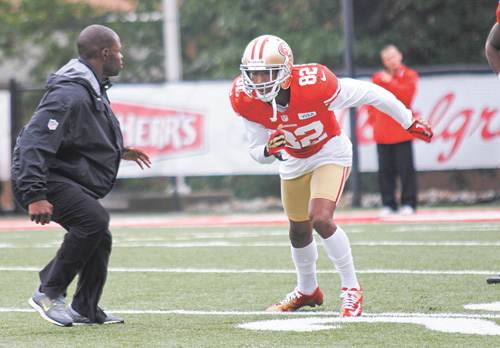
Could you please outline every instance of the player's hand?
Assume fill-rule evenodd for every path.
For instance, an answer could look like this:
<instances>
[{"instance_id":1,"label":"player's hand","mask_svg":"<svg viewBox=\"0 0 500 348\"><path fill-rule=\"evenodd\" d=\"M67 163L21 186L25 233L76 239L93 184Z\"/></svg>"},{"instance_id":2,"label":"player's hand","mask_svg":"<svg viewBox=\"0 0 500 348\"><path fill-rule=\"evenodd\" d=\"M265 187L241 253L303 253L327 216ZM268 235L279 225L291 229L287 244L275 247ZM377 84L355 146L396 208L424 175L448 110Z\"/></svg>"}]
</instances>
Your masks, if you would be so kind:
<instances>
[{"instance_id":1,"label":"player's hand","mask_svg":"<svg viewBox=\"0 0 500 348\"><path fill-rule=\"evenodd\" d=\"M53 211L53 205L46 200L42 200L29 204L28 209L31 221L35 221L35 223L43 225L45 224L49 224L50 222Z\"/></svg>"},{"instance_id":2,"label":"player's hand","mask_svg":"<svg viewBox=\"0 0 500 348\"><path fill-rule=\"evenodd\" d=\"M414 119L413 123L412 124L407 130L414 136L429 143L431 142L431 137L432 139L433 134L432 130L429 124L424 120L418 119Z\"/></svg>"},{"instance_id":3,"label":"player's hand","mask_svg":"<svg viewBox=\"0 0 500 348\"><path fill-rule=\"evenodd\" d=\"M151 161L149 155L144 151L140 149L133 147L125 147L123 151L122 158L125 160L135 161L140 167L142 169L144 169L143 164L149 168L151 168Z\"/></svg>"},{"instance_id":4,"label":"player's hand","mask_svg":"<svg viewBox=\"0 0 500 348\"><path fill-rule=\"evenodd\" d=\"M264 151L264 155L268 158L271 154L277 157L281 155L280 154L281 150L283 150L286 144L286 138L284 133L282 130L282 126L280 123L277 130L273 133L272 133L266 146Z\"/></svg>"}]
</instances>

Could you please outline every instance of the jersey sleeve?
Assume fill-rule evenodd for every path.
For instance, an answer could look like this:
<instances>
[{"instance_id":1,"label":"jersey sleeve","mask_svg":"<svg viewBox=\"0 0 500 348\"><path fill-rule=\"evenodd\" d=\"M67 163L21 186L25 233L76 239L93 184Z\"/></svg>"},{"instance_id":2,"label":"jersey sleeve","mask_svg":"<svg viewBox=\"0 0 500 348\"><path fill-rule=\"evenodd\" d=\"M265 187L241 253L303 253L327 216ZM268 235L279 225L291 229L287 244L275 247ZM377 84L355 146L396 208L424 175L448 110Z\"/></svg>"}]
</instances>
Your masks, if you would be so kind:
<instances>
[{"instance_id":1,"label":"jersey sleeve","mask_svg":"<svg viewBox=\"0 0 500 348\"><path fill-rule=\"evenodd\" d=\"M233 110L238 116L242 116L241 111L241 104L242 98L241 93L244 93L243 88L242 76L240 75L239 77L234 80L230 90L229 97Z\"/></svg>"},{"instance_id":2,"label":"jersey sleeve","mask_svg":"<svg viewBox=\"0 0 500 348\"><path fill-rule=\"evenodd\" d=\"M258 113L255 109L255 103L253 103L251 98L245 93L243 85L243 80L241 75L234 80L230 92L229 97L233 110L236 114L236 115L253 122L258 122Z\"/></svg>"},{"instance_id":3,"label":"jersey sleeve","mask_svg":"<svg viewBox=\"0 0 500 348\"><path fill-rule=\"evenodd\" d=\"M261 164L268 164L274 162L275 156L264 157L264 149L268 141L269 133L264 126L252 120L250 110L246 107L245 98L247 97L243 89L242 77L240 76L234 80L229 95L231 105L235 113L239 116L241 116L245 126L246 134L249 145L249 154L255 161Z\"/></svg>"},{"instance_id":4,"label":"jersey sleeve","mask_svg":"<svg viewBox=\"0 0 500 348\"><path fill-rule=\"evenodd\" d=\"M373 83L357 80L350 78L343 78L339 80L339 94L331 103L329 108L332 110L343 109L364 105L370 105L389 115L406 129L410 127L412 123L412 113L408 108L391 93L383 88Z\"/></svg>"},{"instance_id":5,"label":"jersey sleeve","mask_svg":"<svg viewBox=\"0 0 500 348\"><path fill-rule=\"evenodd\" d=\"M277 158L274 156L264 157L264 149L268 141L269 133L265 127L258 123L250 121L245 118L243 118L244 123L246 131L247 138L249 145L249 151L250 155L257 163L264 164L268 164L273 162Z\"/></svg>"},{"instance_id":6,"label":"jersey sleeve","mask_svg":"<svg viewBox=\"0 0 500 348\"><path fill-rule=\"evenodd\" d=\"M295 72L293 73L297 75L297 82L303 92L301 93L301 97L304 102L314 102L318 100L323 100L327 106L337 96L339 89L338 77L326 67L319 64L309 64L311 65L298 66Z\"/></svg>"}]
</instances>

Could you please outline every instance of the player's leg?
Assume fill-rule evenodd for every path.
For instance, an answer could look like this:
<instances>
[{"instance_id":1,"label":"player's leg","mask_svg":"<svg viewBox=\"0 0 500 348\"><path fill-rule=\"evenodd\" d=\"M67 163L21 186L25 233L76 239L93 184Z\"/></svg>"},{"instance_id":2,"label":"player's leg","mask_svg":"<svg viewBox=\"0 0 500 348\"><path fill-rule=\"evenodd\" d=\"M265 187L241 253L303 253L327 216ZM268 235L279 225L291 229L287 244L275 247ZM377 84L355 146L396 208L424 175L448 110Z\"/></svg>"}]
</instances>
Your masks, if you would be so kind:
<instances>
[{"instance_id":1,"label":"player's leg","mask_svg":"<svg viewBox=\"0 0 500 348\"><path fill-rule=\"evenodd\" d=\"M333 220L333 215L337 205L341 197L345 184L350 172L350 168L332 164L318 167L313 173L311 180L311 199L309 213L309 217L314 228L322 238L322 244L327 254L332 261L339 274L341 279L342 289L341 297L343 298L341 309L341 316L357 316L361 314L362 298L362 289L358 282L353 261L349 239L341 227L335 224Z\"/></svg>"},{"instance_id":2,"label":"player's leg","mask_svg":"<svg viewBox=\"0 0 500 348\"><path fill-rule=\"evenodd\" d=\"M323 297L317 283L316 274L316 261L318 257L317 246L312 234L312 226L308 218L308 208L310 192L309 186L311 174L307 174L303 176L292 180L281 180L282 199L285 211L290 221L289 237L292 245L291 250L292 257L297 273L297 287L280 302L266 310L271 311L293 311L304 306L310 306L321 305L323 301Z\"/></svg>"}]
</instances>

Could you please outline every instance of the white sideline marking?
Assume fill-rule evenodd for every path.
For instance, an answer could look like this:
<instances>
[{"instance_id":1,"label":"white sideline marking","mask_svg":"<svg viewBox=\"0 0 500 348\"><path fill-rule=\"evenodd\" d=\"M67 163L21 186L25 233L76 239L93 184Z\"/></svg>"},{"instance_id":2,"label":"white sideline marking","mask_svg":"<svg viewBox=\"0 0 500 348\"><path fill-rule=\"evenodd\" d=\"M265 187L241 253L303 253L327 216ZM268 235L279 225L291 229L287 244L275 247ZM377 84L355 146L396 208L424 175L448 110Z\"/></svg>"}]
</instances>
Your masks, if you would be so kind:
<instances>
[{"instance_id":1,"label":"white sideline marking","mask_svg":"<svg viewBox=\"0 0 500 348\"><path fill-rule=\"evenodd\" d=\"M109 267L108 272L133 273L201 273L242 274L249 273L272 274L296 274L296 270L288 269L219 269L215 268L211 269L185 268L144 268L122 267ZM369 269L367 270L357 270L357 274L413 274L436 275L486 275L497 274L499 270L457 270L453 271L447 270L415 270L393 269ZM16 271L39 272L42 267L28 266L0 266L0 271ZM317 270L316 274L336 274L337 270Z\"/></svg>"},{"instance_id":2,"label":"white sideline marking","mask_svg":"<svg viewBox=\"0 0 500 348\"><path fill-rule=\"evenodd\" d=\"M464 305L465 310L466 309L475 310L481 310L496 311L500 311L500 302L494 302L490 303L474 304Z\"/></svg>"},{"instance_id":3,"label":"white sideline marking","mask_svg":"<svg viewBox=\"0 0 500 348\"><path fill-rule=\"evenodd\" d=\"M121 241L116 241L113 246L116 247L155 247L178 248L203 247L290 247L290 243L286 242L278 243L274 242L264 243L236 243L224 241L200 242L180 242L158 243L129 243ZM466 241L439 241L441 242L415 241L406 242L400 241L365 241L363 242L351 242L350 245L363 246L500 246L500 242L488 242ZM322 243L318 241L318 246Z\"/></svg>"},{"instance_id":4,"label":"white sideline marking","mask_svg":"<svg viewBox=\"0 0 500 348\"><path fill-rule=\"evenodd\" d=\"M305 332L333 329L341 329L343 325L350 325L360 323L397 323L423 325L430 330L451 333L486 335L500 335L500 326L488 319L500 319L500 315L474 315L447 313L430 314L414 313L363 313L362 317L350 318L338 318L338 312L313 312L309 311L288 313L271 313L263 311L201 311L179 310L110 310L110 312L118 314L127 314L200 315L225 316L229 315L238 316L271 316L282 317L279 319L275 319L251 322L237 325L239 328L262 331L282 331ZM6 313L13 312L34 312L32 308L0 308L0 312Z\"/></svg>"},{"instance_id":5,"label":"white sideline marking","mask_svg":"<svg viewBox=\"0 0 500 348\"><path fill-rule=\"evenodd\" d=\"M308 332L332 329L339 329L343 326L358 323L396 323L424 325L427 329L437 331L448 333L473 334L480 335L500 335L500 326L492 321L481 319L460 318L444 317L440 318L421 316L423 317L368 317L363 316L352 318L317 318L312 317L306 318L284 319L280 319L257 321L238 325L238 327L251 330L266 331L281 331Z\"/></svg>"},{"instance_id":6,"label":"white sideline marking","mask_svg":"<svg viewBox=\"0 0 500 348\"><path fill-rule=\"evenodd\" d=\"M430 330L451 333L500 336L500 326L494 322L486 319L499 319L500 315L475 315L453 314L448 313L440 314L391 314L364 314L360 317L354 318L317 318L317 317L256 321L238 325L238 327L251 330L264 331L282 331L305 332L333 329L341 329L343 324L350 323L399 323L423 325ZM500 302L464 305L464 309L479 310L500 311Z\"/></svg>"},{"instance_id":7,"label":"white sideline marking","mask_svg":"<svg viewBox=\"0 0 500 348\"><path fill-rule=\"evenodd\" d=\"M162 248L200 248L223 247L290 247L290 243L286 242L278 243L274 242L264 243L238 243L223 241L199 242L169 242L153 243L149 242L139 243L136 241L132 243L121 241L115 241L112 248L151 248L155 247ZM365 241L363 242L351 242L351 246L478 246L483 247L500 246L500 242L455 241L442 241L438 242L414 241L407 242L399 241ZM39 248L56 248L60 247L60 240L50 243L27 245L20 245L12 243L0 243L0 249L16 249ZM318 245L322 244L318 241Z\"/></svg>"},{"instance_id":8,"label":"white sideline marking","mask_svg":"<svg viewBox=\"0 0 500 348\"><path fill-rule=\"evenodd\" d=\"M109 313L124 314L168 314L191 315L201 315L224 316L230 315L253 316L303 317L304 316L324 317L333 316L338 317L339 311L317 311L307 310L291 312L267 312L263 310L259 311L211 311L191 310L177 309L155 310L143 310L121 309L108 309ZM399 318L452 318L475 319L500 319L500 314L476 314L454 313L407 313L395 312L369 313L363 312L362 317L352 318L338 318L347 321L365 317L372 318L390 318L394 317ZM35 311L32 307L20 308L14 308L0 307L0 312L33 312Z\"/></svg>"}]
</instances>

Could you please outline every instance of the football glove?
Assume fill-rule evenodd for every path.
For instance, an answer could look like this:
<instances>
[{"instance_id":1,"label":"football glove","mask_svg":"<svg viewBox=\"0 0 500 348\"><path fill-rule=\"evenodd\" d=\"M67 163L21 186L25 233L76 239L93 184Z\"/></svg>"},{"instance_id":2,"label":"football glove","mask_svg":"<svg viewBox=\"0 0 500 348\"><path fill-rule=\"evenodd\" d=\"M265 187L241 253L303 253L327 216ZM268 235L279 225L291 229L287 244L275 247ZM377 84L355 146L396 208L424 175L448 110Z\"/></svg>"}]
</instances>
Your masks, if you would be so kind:
<instances>
[{"instance_id":1,"label":"football glove","mask_svg":"<svg viewBox=\"0 0 500 348\"><path fill-rule=\"evenodd\" d=\"M416 137L429 143L431 142L431 137L432 139L433 134L432 130L430 126L426 121L419 119L414 119L414 120L411 126L407 129L409 133Z\"/></svg>"},{"instance_id":2,"label":"football glove","mask_svg":"<svg viewBox=\"0 0 500 348\"><path fill-rule=\"evenodd\" d=\"M264 155L268 158L271 154L272 155L276 156L277 158L281 157L280 151L284 149L284 148L286 144L286 138L284 133L282 130L282 125L279 125L277 130L273 133L271 135L268 142L265 147L264 151Z\"/></svg>"}]
</instances>

